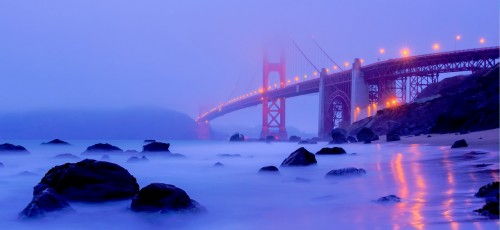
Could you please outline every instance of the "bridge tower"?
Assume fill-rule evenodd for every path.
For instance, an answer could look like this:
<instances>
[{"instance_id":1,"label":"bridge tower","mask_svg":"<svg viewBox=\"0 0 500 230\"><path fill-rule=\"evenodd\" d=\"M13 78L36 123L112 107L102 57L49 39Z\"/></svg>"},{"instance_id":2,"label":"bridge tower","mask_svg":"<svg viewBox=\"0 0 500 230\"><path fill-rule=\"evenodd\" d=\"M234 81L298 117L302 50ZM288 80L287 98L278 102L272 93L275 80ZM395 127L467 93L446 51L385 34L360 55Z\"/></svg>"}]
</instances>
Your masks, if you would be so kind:
<instances>
[{"instance_id":1,"label":"bridge tower","mask_svg":"<svg viewBox=\"0 0 500 230\"><path fill-rule=\"evenodd\" d=\"M279 88L284 88L286 80L286 67L285 54L282 49L280 56L280 61L276 63L269 62L268 57L267 51L264 51L263 64L263 86L262 109L263 121L262 125L261 138L265 138L268 136L274 136L276 139L283 140L287 139L287 133L285 123L285 98L278 98L270 99L268 96L268 92L271 88L270 87L270 73L277 72L279 75Z\"/></svg>"},{"instance_id":2,"label":"bridge tower","mask_svg":"<svg viewBox=\"0 0 500 230\"><path fill-rule=\"evenodd\" d=\"M368 106L370 102L369 95L369 86L364 77L364 75L361 71L361 62L359 58L356 58L352 66L351 75L352 76L351 81L351 106L350 104L351 112L351 118L350 120L352 123L360 119L361 112L360 111Z\"/></svg>"}]
</instances>

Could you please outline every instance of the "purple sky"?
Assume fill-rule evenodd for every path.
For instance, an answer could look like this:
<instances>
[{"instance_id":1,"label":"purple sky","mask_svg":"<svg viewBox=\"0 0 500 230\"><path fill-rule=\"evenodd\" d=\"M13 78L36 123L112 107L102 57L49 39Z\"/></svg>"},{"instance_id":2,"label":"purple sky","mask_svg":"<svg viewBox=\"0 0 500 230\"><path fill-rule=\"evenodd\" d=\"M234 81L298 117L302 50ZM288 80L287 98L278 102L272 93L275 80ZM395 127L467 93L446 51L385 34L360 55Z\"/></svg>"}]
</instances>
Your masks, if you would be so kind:
<instances>
[{"instance_id":1,"label":"purple sky","mask_svg":"<svg viewBox=\"0 0 500 230\"><path fill-rule=\"evenodd\" d=\"M146 1L99 0L73 1L21 1L7 0L0 3L0 104L4 111L21 111L45 108L113 108L153 106L175 109L196 118L200 106L210 106L259 87L261 83L261 46L271 40L275 43L287 43L290 36L313 55L317 53L310 38L314 37L337 62L352 61L357 57L365 59L367 63L399 56L400 49L407 47L414 54L431 53L433 43L440 43L442 51L454 50L455 35L460 34L463 39L456 44L459 49L499 45L499 1L485 0L415 0L345 0L341 1L321 0L299 0L295 1L273 0L235 1L228 0L196 1L187 0L179 1L150 0ZM308 132L315 133L317 128L317 95L311 95L287 100L287 123ZM253 126L261 125L260 107L254 107L212 121L215 126L226 124ZM383 47L387 52L381 57L378 52ZM329 64L323 60L316 63L321 66ZM485 44L479 44L480 37L486 39Z\"/></svg>"}]
</instances>

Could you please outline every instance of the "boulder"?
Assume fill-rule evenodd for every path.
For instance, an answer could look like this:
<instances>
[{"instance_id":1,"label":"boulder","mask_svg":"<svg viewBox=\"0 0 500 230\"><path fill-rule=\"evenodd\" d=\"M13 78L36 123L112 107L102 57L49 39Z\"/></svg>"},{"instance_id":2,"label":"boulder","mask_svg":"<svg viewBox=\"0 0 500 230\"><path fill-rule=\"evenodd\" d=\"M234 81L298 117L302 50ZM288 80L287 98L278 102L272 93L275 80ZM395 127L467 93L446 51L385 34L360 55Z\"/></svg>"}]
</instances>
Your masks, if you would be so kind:
<instances>
[{"instance_id":1,"label":"boulder","mask_svg":"<svg viewBox=\"0 0 500 230\"><path fill-rule=\"evenodd\" d=\"M466 141L464 140L466 139L460 139L462 140L455 141L453 145L452 144L451 148L459 148L468 147L468 145Z\"/></svg>"},{"instance_id":2,"label":"boulder","mask_svg":"<svg viewBox=\"0 0 500 230\"><path fill-rule=\"evenodd\" d=\"M22 146L18 145L14 145L9 143L5 143L0 145L0 152L13 152L27 154L30 152L27 149Z\"/></svg>"},{"instance_id":3,"label":"boulder","mask_svg":"<svg viewBox=\"0 0 500 230\"><path fill-rule=\"evenodd\" d=\"M366 174L366 172L364 169L360 168L349 167L349 168L338 169L332 170L325 175L326 177L339 176L360 176Z\"/></svg>"},{"instance_id":4,"label":"boulder","mask_svg":"<svg viewBox=\"0 0 500 230\"><path fill-rule=\"evenodd\" d=\"M370 144L372 142L370 140L366 140L362 143L366 144Z\"/></svg>"},{"instance_id":5,"label":"boulder","mask_svg":"<svg viewBox=\"0 0 500 230\"><path fill-rule=\"evenodd\" d=\"M346 137L347 133L347 130L340 128L334 128L331 133L332 139L331 144L340 144L347 143L348 141Z\"/></svg>"},{"instance_id":6,"label":"boulder","mask_svg":"<svg viewBox=\"0 0 500 230\"><path fill-rule=\"evenodd\" d=\"M384 203L397 203L401 202L401 198L395 195L389 195L387 196L381 197L376 200L377 202Z\"/></svg>"},{"instance_id":7,"label":"boulder","mask_svg":"<svg viewBox=\"0 0 500 230\"><path fill-rule=\"evenodd\" d=\"M156 142L152 142L152 143L147 144L143 146L143 153L146 152L166 152L170 153L169 149L170 145L169 143Z\"/></svg>"},{"instance_id":8,"label":"boulder","mask_svg":"<svg viewBox=\"0 0 500 230\"><path fill-rule=\"evenodd\" d=\"M269 135L267 137L266 135L265 141L268 142L272 142L277 140L275 136Z\"/></svg>"},{"instance_id":9,"label":"boulder","mask_svg":"<svg viewBox=\"0 0 500 230\"><path fill-rule=\"evenodd\" d=\"M77 156L70 153L62 153L64 154L59 154L53 157L55 159L59 159L72 160L79 159L81 158Z\"/></svg>"},{"instance_id":10,"label":"boulder","mask_svg":"<svg viewBox=\"0 0 500 230\"><path fill-rule=\"evenodd\" d=\"M68 163L54 167L48 171L38 184L34 188L34 196L38 195L48 188L53 189L67 200L71 201L94 202L102 202L107 201L128 199L134 196L139 190L139 186L135 178L127 170L116 164L108 162L86 159L76 163Z\"/></svg>"},{"instance_id":11,"label":"boulder","mask_svg":"<svg viewBox=\"0 0 500 230\"><path fill-rule=\"evenodd\" d=\"M161 183L152 183L143 188L136 194L132 200L131 205L131 209L136 212L153 212L166 213L178 211L202 211L203 209L197 202L191 199L185 191L173 185Z\"/></svg>"},{"instance_id":12,"label":"boulder","mask_svg":"<svg viewBox=\"0 0 500 230\"><path fill-rule=\"evenodd\" d=\"M149 161L147 157L145 156L139 157L141 158L134 156L131 157L125 162L130 163L146 162Z\"/></svg>"},{"instance_id":13,"label":"boulder","mask_svg":"<svg viewBox=\"0 0 500 230\"><path fill-rule=\"evenodd\" d=\"M300 148L293 152L282 162L281 167L292 166L307 166L317 164L316 160L315 155L310 152L303 147Z\"/></svg>"},{"instance_id":14,"label":"boulder","mask_svg":"<svg viewBox=\"0 0 500 230\"><path fill-rule=\"evenodd\" d=\"M373 132L370 128L364 127L360 129L356 135L358 141L360 142L371 141L369 142L379 140L379 136Z\"/></svg>"},{"instance_id":15,"label":"boulder","mask_svg":"<svg viewBox=\"0 0 500 230\"><path fill-rule=\"evenodd\" d=\"M55 140L50 140L52 141L41 143L44 145L69 145L69 143L61 140L59 139L53 139Z\"/></svg>"},{"instance_id":16,"label":"boulder","mask_svg":"<svg viewBox=\"0 0 500 230\"><path fill-rule=\"evenodd\" d=\"M263 167L257 172L262 173L279 173L279 169L275 166L266 166L264 167Z\"/></svg>"},{"instance_id":17,"label":"boulder","mask_svg":"<svg viewBox=\"0 0 500 230\"><path fill-rule=\"evenodd\" d=\"M499 208L498 193L495 200L488 200L482 208L473 211L481 215L486 216L492 219L498 219L499 217Z\"/></svg>"},{"instance_id":18,"label":"boulder","mask_svg":"<svg viewBox=\"0 0 500 230\"><path fill-rule=\"evenodd\" d=\"M217 167L222 167L225 165L220 162L217 162L212 166Z\"/></svg>"},{"instance_id":19,"label":"boulder","mask_svg":"<svg viewBox=\"0 0 500 230\"><path fill-rule=\"evenodd\" d=\"M102 154L103 152L112 153L123 153L123 150L119 148L108 143L99 143L88 147L83 153L84 155L87 154Z\"/></svg>"},{"instance_id":20,"label":"boulder","mask_svg":"<svg viewBox=\"0 0 500 230\"><path fill-rule=\"evenodd\" d=\"M233 134L230 138L229 141L234 142L239 141L243 141L245 140L245 136L244 135L239 133L237 133Z\"/></svg>"},{"instance_id":21,"label":"boulder","mask_svg":"<svg viewBox=\"0 0 500 230\"><path fill-rule=\"evenodd\" d=\"M289 141L292 142L300 142L302 140L301 137L293 135L289 137Z\"/></svg>"},{"instance_id":22,"label":"boulder","mask_svg":"<svg viewBox=\"0 0 500 230\"><path fill-rule=\"evenodd\" d=\"M22 218L33 218L40 217L44 215L48 212L50 212L67 209L71 209L71 208L68 202L53 189L47 188L38 194L34 196L32 200L27 206L19 215Z\"/></svg>"},{"instance_id":23,"label":"boulder","mask_svg":"<svg viewBox=\"0 0 500 230\"><path fill-rule=\"evenodd\" d=\"M386 136L386 140L387 142L400 141L401 139L399 135L395 133L388 133Z\"/></svg>"},{"instance_id":24,"label":"boulder","mask_svg":"<svg viewBox=\"0 0 500 230\"><path fill-rule=\"evenodd\" d=\"M339 147L335 147L331 148L323 148L317 152L316 151L316 155L334 155L345 154L346 152L343 148Z\"/></svg>"},{"instance_id":25,"label":"boulder","mask_svg":"<svg viewBox=\"0 0 500 230\"><path fill-rule=\"evenodd\" d=\"M498 181L487 184L481 187L475 195L477 197L491 198L494 197L499 194L500 190L499 181Z\"/></svg>"},{"instance_id":26,"label":"boulder","mask_svg":"<svg viewBox=\"0 0 500 230\"><path fill-rule=\"evenodd\" d=\"M356 138L353 136L348 136L347 138L348 142L353 143L357 143L358 142Z\"/></svg>"}]
</instances>

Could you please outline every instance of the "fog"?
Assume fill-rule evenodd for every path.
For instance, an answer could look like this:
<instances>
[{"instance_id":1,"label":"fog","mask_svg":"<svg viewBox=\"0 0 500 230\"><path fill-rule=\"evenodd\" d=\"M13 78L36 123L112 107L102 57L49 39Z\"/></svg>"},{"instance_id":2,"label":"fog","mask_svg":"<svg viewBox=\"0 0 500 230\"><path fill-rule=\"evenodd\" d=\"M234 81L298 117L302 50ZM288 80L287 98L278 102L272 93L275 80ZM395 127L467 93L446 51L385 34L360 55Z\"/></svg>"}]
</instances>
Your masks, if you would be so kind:
<instances>
[{"instance_id":1,"label":"fog","mask_svg":"<svg viewBox=\"0 0 500 230\"><path fill-rule=\"evenodd\" d=\"M292 1L277 0L235 1L224 0L208 1L99 1L95 0L74 2L75 1L1 1L0 6L0 106L7 111L24 111L43 108L125 108L137 106L163 107L186 113L193 118L198 115L200 108L207 108L261 86L262 45L274 47L289 46L290 38L294 39L309 56L316 56L315 65L322 66L330 64L313 45L311 36L338 62L351 61L356 57L363 58L367 63L399 56L400 49L407 47L415 54L429 53L434 42L440 43L443 51L454 50L455 44L454 35L461 34L463 39L455 45L459 49L498 45L499 12L497 2L488 0L440 1L388 1L384 0L366 1L348 1L306 0ZM318 100L314 97L302 97L288 103L288 124L307 132L315 133L316 120L301 118L315 116ZM255 126L260 124L260 109L256 107L236 114L232 119L221 118L213 123ZM378 48L385 48L386 52L383 56L378 54ZM478 42L481 37L487 39L483 46ZM303 64L308 72L314 69ZM297 50L286 50L291 54Z\"/></svg>"}]
</instances>

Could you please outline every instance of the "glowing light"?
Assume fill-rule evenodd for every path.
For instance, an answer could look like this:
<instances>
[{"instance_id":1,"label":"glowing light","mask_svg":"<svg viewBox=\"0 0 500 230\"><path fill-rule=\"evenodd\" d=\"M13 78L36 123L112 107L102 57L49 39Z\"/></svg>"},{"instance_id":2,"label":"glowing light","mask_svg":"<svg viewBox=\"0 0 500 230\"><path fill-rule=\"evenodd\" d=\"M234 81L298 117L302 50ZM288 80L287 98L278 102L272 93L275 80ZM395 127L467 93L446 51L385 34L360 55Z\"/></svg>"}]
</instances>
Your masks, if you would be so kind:
<instances>
[{"instance_id":1,"label":"glowing light","mask_svg":"<svg viewBox=\"0 0 500 230\"><path fill-rule=\"evenodd\" d=\"M360 111L360 107L356 107L356 110L359 111Z\"/></svg>"},{"instance_id":2,"label":"glowing light","mask_svg":"<svg viewBox=\"0 0 500 230\"><path fill-rule=\"evenodd\" d=\"M461 38L461 35L456 35L455 39L457 40L461 40L462 36Z\"/></svg>"},{"instance_id":3,"label":"glowing light","mask_svg":"<svg viewBox=\"0 0 500 230\"><path fill-rule=\"evenodd\" d=\"M344 62L344 66L347 67L349 66L349 62Z\"/></svg>"},{"instance_id":4,"label":"glowing light","mask_svg":"<svg viewBox=\"0 0 500 230\"><path fill-rule=\"evenodd\" d=\"M317 76L318 72L316 71L314 71L313 74L315 76Z\"/></svg>"},{"instance_id":5,"label":"glowing light","mask_svg":"<svg viewBox=\"0 0 500 230\"><path fill-rule=\"evenodd\" d=\"M336 70L337 70L338 67L337 66L333 66L333 69Z\"/></svg>"},{"instance_id":6,"label":"glowing light","mask_svg":"<svg viewBox=\"0 0 500 230\"><path fill-rule=\"evenodd\" d=\"M380 48L379 51L380 54L384 54L385 53L385 49L384 48Z\"/></svg>"},{"instance_id":7,"label":"glowing light","mask_svg":"<svg viewBox=\"0 0 500 230\"><path fill-rule=\"evenodd\" d=\"M327 68L324 70L328 73L330 71L329 68Z\"/></svg>"},{"instance_id":8,"label":"glowing light","mask_svg":"<svg viewBox=\"0 0 500 230\"><path fill-rule=\"evenodd\" d=\"M259 93L263 94L262 93L264 92L263 88L259 88L258 92L259 90Z\"/></svg>"},{"instance_id":9,"label":"glowing light","mask_svg":"<svg viewBox=\"0 0 500 230\"><path fill-rule=\"evenodd\" d=\"M364 59L360 59L360 62L363 63L364 63Z\"/></svg>"},{"instance_id":10,"label":"glowing light","mask_svg":"<svg viewBox=\"0 0 500 230\"><path fill-rule=\"evenodd\" d=\"M393 99L392 102L392 104L396 104L396 100Z\"/></svg>"},{"instance_id":11,"label":"glowing light","mask_svg":"<svg viewBox=\"0 0 500 230\"><path fill-rule=\"evenodd\" d=\"M440 50L440 44L436 43L434 45L433 43L432 49L436 51L439 50Z\"/></svg>"},{"instance_id":12,"label":"glowing light","mask_svg":"<svg viewBox=\"0 0 500 230\"><path fill-rule=\"evenodd\" d=\"M289 78L287 81L288 84L292 82L291 81Z\"/></svg>"},{"instance_id":13,"label":"glowing light","mask_svg":"<svg viewBox=\"0 0 500 230\"><path fill-rule=\"evenodd\" d=\"M480 38L479 40L480 44L483 44L487 41L483 38Z\"/></svg>"},{"instance_id":14,"label":"glowing light","mask_svg":"<svg viewBox=\"0 0 500 230\"><path fill-rule=\"evenodd\" d=\"M297 82L299 81L299 77L297 76L296 75L294 79L296 83Z\"/></svg>"},{"instance_id":15,"label":"glowing light","mask_svg":"<svg viewBox=\"0 0 500 230\"><path fill-rule=\"evenodd\" d=\"M409 49L405 48L402 50L401 49L401 53L403 57L407 57L411 54L410 53Z\"/></svg>"}]
</instances>

